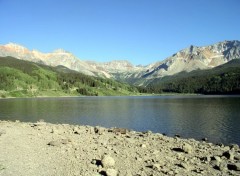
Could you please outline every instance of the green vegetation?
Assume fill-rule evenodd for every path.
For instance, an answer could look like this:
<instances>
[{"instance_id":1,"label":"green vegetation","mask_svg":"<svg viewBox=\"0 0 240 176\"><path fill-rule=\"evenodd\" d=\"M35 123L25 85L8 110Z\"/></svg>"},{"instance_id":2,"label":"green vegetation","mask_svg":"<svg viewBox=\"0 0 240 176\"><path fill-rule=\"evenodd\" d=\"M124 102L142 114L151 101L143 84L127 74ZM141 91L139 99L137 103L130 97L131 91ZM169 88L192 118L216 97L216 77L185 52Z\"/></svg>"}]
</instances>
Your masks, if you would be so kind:
<instances>
[{"instance_id":1,"label":"green vegetation","mask_svg":"<svg viewBox=\"0 0 240 176\"><path fill-rule=\"evenodd\" d=\"M73 71L63 66L51 67L26 61L20 60L10 57L0 57L0 97L4 98L7 97L24 97L47 96L79 96L83 95L90 96L117 95L135 95L140 93L137 88L132 86L109 79L98 78L85 75L75 71Z\"/></svg>"},{"instance_id":2,"label":"green vegetation","mask_svg":"<svg viewBox=\"0 0 240 176\"><path fill-rule=\"evenodd\" d=\"M48 96L99 96L122 95L158 94L164 93L209 94L240 94L240 59L236 59L213 69L205 70L198 70L187 73L186 71L172 76L168 76L152 80L146 87L138 87L132 86L126 83L122 83L109 79L105 79L97 77L91 77L69 69L63 66L52 67L27 61L20 60L10 57L0 57L0 97L4 98L9 97L25 97Z\"/></svg>"},{"instance_id":3,"label":"green vegetation","mask_svg":"<svg viewBox=\"0 0 240 176\"><path fill-rule=\"evenodd\" d=\"M150 83L147 87L147 91L158 93L165 92L187 93L208 94L240 94L240 59L235 59L225 64L220 66L213 69L205 70L199 70L193 71L188 73L184 72L171 76L167 76L160 79L156 79Z\"/></svg>"}]
</instances>

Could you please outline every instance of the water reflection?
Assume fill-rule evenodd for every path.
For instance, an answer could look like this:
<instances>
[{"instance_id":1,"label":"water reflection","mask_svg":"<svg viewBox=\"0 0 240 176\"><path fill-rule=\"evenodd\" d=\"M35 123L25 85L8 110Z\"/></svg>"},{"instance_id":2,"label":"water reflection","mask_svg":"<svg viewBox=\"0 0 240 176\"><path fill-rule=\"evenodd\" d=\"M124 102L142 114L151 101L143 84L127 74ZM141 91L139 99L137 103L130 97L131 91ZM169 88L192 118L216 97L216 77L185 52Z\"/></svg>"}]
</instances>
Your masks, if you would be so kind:
<instances>
[{"instance_id":1,"label":"water reflection","mask_svg":"<svg viewBox=\"0 0 240 176\"><path fill-rule=\"evenodd\" d=\"M42 98L20 99L4 99L0 100L0 119L9 120L13 120L30 121L34 122L40 119L43 119L48 122L57 123L83 124L86 125L99 125L107 127L121 127L141 131L150 130L156 132L166 133L169 135L179 134L184 137L199 138L206 137L212 142L235 143L240 144L240 132L239 128L240 120L240 110L239 106L240 102L240 97L216 96L182 96L162 96L160 97L99 97L65 98Z\"/></svg>"}]
</instances>

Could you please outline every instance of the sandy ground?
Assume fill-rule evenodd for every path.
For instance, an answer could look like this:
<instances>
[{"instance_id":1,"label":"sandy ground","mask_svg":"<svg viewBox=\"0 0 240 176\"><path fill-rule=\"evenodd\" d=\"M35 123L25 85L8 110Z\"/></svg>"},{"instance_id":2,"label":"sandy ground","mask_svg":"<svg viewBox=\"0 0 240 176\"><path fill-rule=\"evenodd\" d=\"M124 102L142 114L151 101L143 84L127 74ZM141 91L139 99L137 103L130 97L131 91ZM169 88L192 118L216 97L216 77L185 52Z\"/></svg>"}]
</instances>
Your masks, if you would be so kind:
<instances>
[{"instance_id":1,"label":"sandy ground","mask_svg":"<svg viewBox=\"0 0 240 176\"><path fill-rule=\"evenodd\" d=\"M43 122L31 123L0 121L0 176L70 176L75 175L88 176L97 176L101 175L106 176L144 176L175 175L240 175L240 151L237 145L226 146L222 145L217 145L192 139L184 139L168 137L158 133L129 131L125 129L114 128L108 129L100 127L82 126L77 126L65 124L51 124Z\"/></svg>"}]
</instances>

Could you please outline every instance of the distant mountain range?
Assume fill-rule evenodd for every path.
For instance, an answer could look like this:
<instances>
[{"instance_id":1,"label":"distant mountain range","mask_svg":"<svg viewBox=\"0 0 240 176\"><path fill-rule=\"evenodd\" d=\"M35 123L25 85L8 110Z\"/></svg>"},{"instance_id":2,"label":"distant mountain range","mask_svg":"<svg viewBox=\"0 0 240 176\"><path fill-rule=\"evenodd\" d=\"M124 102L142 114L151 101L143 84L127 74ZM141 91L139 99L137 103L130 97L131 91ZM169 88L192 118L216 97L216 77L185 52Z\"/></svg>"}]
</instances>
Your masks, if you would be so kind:
<instances>
[{"instance_id":1,"label":"distant mountain range","mask_svg":"<svg viewBox=\"0 0 240 176\"><path fill-rule=\"evenodd\" d=\"M0 56L4 57L9 56L24 60L30 61L47 65L52 66L57 66L61 65L73 70L83 73L87 75L98 77L112 78L130 83L137 85L146 85L150 84L154 80L162 78L166 76L174 75L183 71L188 72L195 70L199 70L210 69L226 63L231 60L240 58L240 41L235 40L231 41L225 41L217 43L212 45L201 47L191 46L178 52L167 58L162 61L156 62L146 66L135 66L128 61L123 60L119 60L108 62L102 63L91 61L85 61L81 60L75 56L71 53L61 49L56 50L51 53L43 53L36 50L30 50L22 46L15 44L11 43L4 45L0 46Z\"/></svg>"}]
</instances>

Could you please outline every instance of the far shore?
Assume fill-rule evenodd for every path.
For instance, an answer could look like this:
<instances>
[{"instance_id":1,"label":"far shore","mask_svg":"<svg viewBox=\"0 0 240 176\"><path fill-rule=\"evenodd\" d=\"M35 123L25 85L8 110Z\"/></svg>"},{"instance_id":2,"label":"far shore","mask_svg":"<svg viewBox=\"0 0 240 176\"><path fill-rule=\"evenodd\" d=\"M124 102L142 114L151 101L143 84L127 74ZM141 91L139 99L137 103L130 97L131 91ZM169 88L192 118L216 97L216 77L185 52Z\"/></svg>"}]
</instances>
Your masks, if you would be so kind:
<instances>
[{"instance_id":1,"label":"far shore","mask_svg":"<svg viewBox=\"0 0 240 176\"><path fill-rule=\"evenodd\" d=\"M11 99L28 98L74 98L91 97L136 97L140 96L138 97L156 96L161 96L159 97L164 96L204 96L204 94L190 94L174 93L165 93L161 94L145 94L129 95L114 95L98 96L90 96L78 95L80 96L75 95L59 96L39 96L27 97L29 96L23 97L0 97L0 101L2 99ZM211 95L214 96L224 96L226 95ZM208 96L212 96L210 95L205 95ZM225 96L229 96L230 95L228 95Z\"/></svg>"},{"instance_id":2,"label":"far shore","mask_svg":"<svg viewBox=\"0 0 240 176\"><path fill-rule=\"evenodd\" d=\"M107 128L99 127L63 124L53 124L40 121L35 123L4 121L0 121L0 175L17 176L69 175L124 176L135 176L139 175L143 176L154 175L193 175L240 175L240 150L238 145L234 144L227 146L221 144L217 145L204 141L199 141L192 139L183 139L178 136L174 137L167 137L160 133L144 132L139 132L121 128Z\"/></svg>"}]
</instances>

